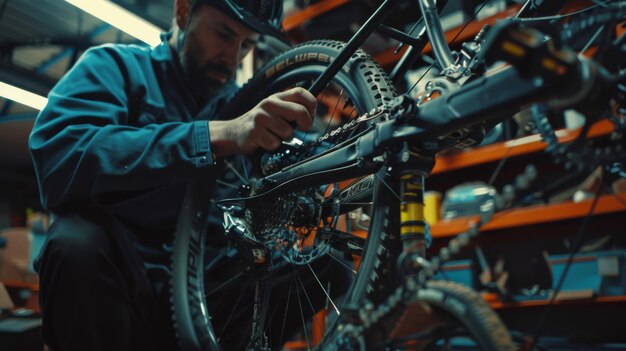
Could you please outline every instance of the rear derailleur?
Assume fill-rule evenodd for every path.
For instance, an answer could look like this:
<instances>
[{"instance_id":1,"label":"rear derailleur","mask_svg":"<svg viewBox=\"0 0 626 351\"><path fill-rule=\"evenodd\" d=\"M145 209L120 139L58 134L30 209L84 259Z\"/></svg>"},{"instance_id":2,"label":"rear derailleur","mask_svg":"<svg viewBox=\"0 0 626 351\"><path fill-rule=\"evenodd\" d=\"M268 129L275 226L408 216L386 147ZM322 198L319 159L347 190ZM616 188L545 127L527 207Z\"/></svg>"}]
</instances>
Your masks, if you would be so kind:
<instances>
[{"instance_id":1,"label":"rear derailleur","mask_svg":"<svg viewBox=\"0 0 626 351\"><path fill-rule=\"evenodd\" d=\"M228 208L223 208L224 212L224 224L225 234L238 251L247 267L248 271L255 275L257 279L263 279L268 277L272 269L271 257L266 246L256 238L245 221L237 216L241 211L232 206Z\"/></svg>"}]
</instances>

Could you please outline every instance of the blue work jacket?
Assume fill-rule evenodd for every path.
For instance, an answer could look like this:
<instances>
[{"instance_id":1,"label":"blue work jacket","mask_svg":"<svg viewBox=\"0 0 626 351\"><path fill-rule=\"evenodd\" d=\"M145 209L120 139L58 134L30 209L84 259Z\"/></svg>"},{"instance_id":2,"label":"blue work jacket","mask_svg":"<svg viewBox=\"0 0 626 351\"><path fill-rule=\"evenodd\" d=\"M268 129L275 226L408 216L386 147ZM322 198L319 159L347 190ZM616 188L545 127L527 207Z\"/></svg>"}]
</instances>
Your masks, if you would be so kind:
<instances>
[{"instance_id":1,"label":"blue work jacket","mask_svg":"<svg viewBox=\"0 0 626 351\"><path fill-rule=\"evenodd\" d=\"M176 54L167 42L168 35L164 34L160 45L154 48L132 45L107 44L87 50L76 64L50 92L48 103L36 119L29 143L39 186L42 204L49 211L62 213L84 208L104 208L127 224L138 236L165 239L173 234L186 182L196 171L213 167L207 120L216 119L218 110L238 89L232 80L205 106L199 106L184 83Z\"/></svg>"}]
</instances>

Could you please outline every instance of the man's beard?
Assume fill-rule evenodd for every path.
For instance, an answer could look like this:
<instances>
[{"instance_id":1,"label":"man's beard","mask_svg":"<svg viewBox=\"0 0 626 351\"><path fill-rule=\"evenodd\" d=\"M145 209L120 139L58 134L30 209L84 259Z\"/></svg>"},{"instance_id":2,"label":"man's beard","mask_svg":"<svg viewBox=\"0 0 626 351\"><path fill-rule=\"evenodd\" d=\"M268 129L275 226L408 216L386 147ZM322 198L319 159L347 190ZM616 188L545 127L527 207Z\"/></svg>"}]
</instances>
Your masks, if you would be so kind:
<instances>
[{"instance_id":1,"label":"man's beard","mask_svg":"<svg viewBox=\"0 0 626 351\"><path fill-rule=\"evenodd\" d=\"M203 65L199 64L192 52L181 56L181 62L187 84L189 88L194 96L203 100L206 100L215 95L225 84L221 81L208 76L208 72L218 72L228 77L226 81L230 80L233 75L233 71L228 66L208 62Z\"/></svg>"}]
</instances>

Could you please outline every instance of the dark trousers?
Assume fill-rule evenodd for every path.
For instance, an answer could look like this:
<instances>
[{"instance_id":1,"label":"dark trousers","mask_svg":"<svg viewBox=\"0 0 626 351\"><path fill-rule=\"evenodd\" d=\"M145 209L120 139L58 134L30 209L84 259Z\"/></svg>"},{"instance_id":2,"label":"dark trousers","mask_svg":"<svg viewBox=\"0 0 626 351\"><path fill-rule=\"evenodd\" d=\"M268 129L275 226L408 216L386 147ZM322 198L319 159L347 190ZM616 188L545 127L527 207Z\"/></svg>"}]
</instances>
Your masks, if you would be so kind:
<instances>
[{"instance_id":1,"label":"dark trousers","mask_svg":"<svg viewBox=\"0 0 626 351\"><path fill-rule=\"evenodd\" d=\"M60 216L49 229L47 241L35 264L40 277L40 302L43 320L42 330L44 342L54 351L95 350L174 350L175 346L166 297L156 295L151 288L140 258L134 253L129 243L115 236L115 221L101 214L85 213Z\"/></svg>"},{"instance_id":2,"label":"dark trousers","mask_svg":"<svg viewBox=\"0 0 626 351\"><path fill-rule=\"evenodd\" d=\"M170 314L168 288L155 290L155 278L146 272L142 259L125 237L125 229L113 219L102 214L86 212L58 217L50 228L46 244L36 262L36 267L40 276L40 301L43 318L42 330L44 341L53 351L96 350L134 351L145 350L177 350ZM308 320L316 310L324 306L326 298L306 265L295 271L289 264L273 285L271 335L274 345L302 327L302 320ZM226 351L238 349L245 335L238 335L241 324L250 320L249 310L253 289L245 289L243 294L230 292L231 287L209 298L209 306L215 317L213 321L218 332L229 321L223 336ZM331 294L336 297L345 292L349 278L345 270L331 260L323 259L313 263L322 284L333 281ZM214 286L230 276L232 265L226 264L207 276L206 287ZM250 283L243 279L233 286ZM240 303L236 304L233 298L239 298ZM308 297L303 287L309 290Z\"/></svg>"}]
</instances>

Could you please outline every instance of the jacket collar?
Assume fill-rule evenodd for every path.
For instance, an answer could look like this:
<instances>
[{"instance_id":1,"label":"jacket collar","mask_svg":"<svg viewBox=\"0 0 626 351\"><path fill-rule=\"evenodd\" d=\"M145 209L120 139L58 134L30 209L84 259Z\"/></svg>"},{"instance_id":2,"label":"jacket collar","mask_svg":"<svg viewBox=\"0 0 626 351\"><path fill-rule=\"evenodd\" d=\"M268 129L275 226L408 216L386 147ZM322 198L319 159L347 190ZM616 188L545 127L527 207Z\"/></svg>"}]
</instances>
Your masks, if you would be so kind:
<instances>
[{"instance_id":1,"label":"jacket collar","mask_svg":"<svg viewBox=\"0 0 626 351\"><path fill-rule=\"evenodd\" d=\"M173 56L172 55L172 50L169 44L169 39L173 33L170 31L168 32L164 32L160 34L161 43L154 48L151 53L151 56L154 60L162 62L163 61L172 61Z\"/></svg>"}]
</instances>

